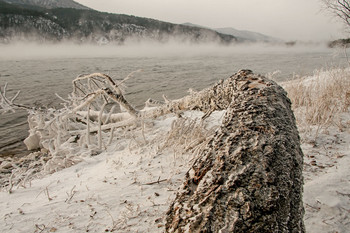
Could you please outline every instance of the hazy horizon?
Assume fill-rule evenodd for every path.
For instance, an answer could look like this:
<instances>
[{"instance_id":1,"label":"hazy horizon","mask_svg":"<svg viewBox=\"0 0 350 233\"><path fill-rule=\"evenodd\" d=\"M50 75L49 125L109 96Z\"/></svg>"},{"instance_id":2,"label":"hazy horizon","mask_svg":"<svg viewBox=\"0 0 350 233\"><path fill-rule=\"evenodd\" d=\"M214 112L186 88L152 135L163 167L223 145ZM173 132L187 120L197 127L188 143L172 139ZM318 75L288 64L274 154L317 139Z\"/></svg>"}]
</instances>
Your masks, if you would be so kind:
<instances>
[{"instance_id":1,"label":"hazy horizon","mask_svg":"<svg viewBox=\"0 0 350 233\"><path fill-rule=\"evenodd\" d=\"M322 10L322 5L320 0L267 0L263 1L259 0L237 0L233 1L225 0L194 0L190 1L180 0L166 0L168 1L154 0L145 1L137 0L102 0L98 1L92 0L75 0L88 7L101 11L139 16L142 17L152 18L168 22L181 24L187 22L212 28L219 28L230 27L240 30L246 30L260 33L285 40L320 41L334 40L345 37L342 23L338 20L334 19L328 12Z\"/></svg>"},{"instance_id":2,"label":"hazy horizon","mask_svg":"<svg viewBox=\"0 0 350 233\"><path fill-rule=\"evenodd\" d=\"M0 54L0 60L19 59L31 59L54 58L75 58L108 57L158 57L181 56L198 56L202 55L225 56L240 53L246 54L290 52L298 52L331 50L336 51L336 49L329 49L325 43L297 43L294 47L289 47L283 44L255 43L243 43L227 45L221 45L216 42L195 44L175 41L170 41L166 43L154 42L131 42L120 45L111 44L101 45L89 43L85 44L78 44L69 41L57 43L50 43L44 44L37 42L29 42L19 41L8 44L0 44L1 53Z\"/></svg>"}]
</instances>

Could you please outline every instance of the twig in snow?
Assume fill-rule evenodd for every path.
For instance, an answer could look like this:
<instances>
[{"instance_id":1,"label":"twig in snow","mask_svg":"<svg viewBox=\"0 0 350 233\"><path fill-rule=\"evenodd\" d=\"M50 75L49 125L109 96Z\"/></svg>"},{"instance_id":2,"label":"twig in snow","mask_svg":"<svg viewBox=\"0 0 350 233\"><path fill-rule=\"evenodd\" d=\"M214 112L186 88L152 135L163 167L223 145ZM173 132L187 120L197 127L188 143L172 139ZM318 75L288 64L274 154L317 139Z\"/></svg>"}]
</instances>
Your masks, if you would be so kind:
<instances>
[{"instance_id":1,"label":"twig in snow","mask_svg":"<svg viewBox=\"0 0 350 233\"><path fill-rule=\"evenodd\" d=\"M68 192L66 192L67 196L68 196L66 200L64 201L67 203L71 202L70 201L73 197L77 191L74 190L76 186L75 184L68 195Z\"/></svg>"},{"instance_id":2,"label":"twig in snow","mask_svg":"<svg viewBox=\"0 0 350 233\"><path fill-rule=\"evenodd\" d=\"M13 183L12 179L14 175L14 173L13 171L9 179L9 186L8 193L11 194L12 193Z\"/></svg>"},{"instance_id":3,"label":"twig in snow","mask_svg":"<svg viewBox=\"0 0 350 233\"><path fill-rule=\"evenodd\" d=\"M45 193L49 201L53 200L54 199L50 197L49 194L48 187L53 183L51 183L47 186L46 187L46 188L40 191L38 195L36 197L37 199L39 195L43 192Z\"/></svg>"},{"instance_id":4,"label":"twig in snow","mask_svg":"<svg viewBox=\"0 0 350 233\"><path fill-rule=\"evenodd\" d=\"M322 208L319 207L316 207L306 203L304 204L309 207L318 211Z\"/></svg>"},{"instance_id":5,"label":"twig in snow","mask_svg":"<svg viewBox=\"0 0 350 233\"><path fill-rule=\"evenodd\" d=\"M50 196L49 194L48 187L46 187L45 190L45 192L49 201L53 200Z\"/></svg>"},{"instance_id":6,"label":"twig in snow","mask_svg":"<svg viewBox=\"0 0 350 233\"><path fill-rule=\"evenodd\" d=\"M336 191L336 193L340 195L349 197L350 199L350 194L343 193Z\"/></svg>"},{"instance_id":7,"label":"twig in snow","mask_svg":"<svg viewBox=\"0 0 350 233\"><path fill-rule=\"evenodd\" d=\"M111 213L107 210L106 211L111 218L112 220L112 228L109 230L112 232L116 230L117 228L118 222L115 221Z\"/></svg>"},{"instance_id":8,"label":"twig in snow","mask_svg":"<svg viewBox=\"0 0 350 233\"><path fill-rule=\"evenodd\" d=\"M160 182L164 182L169 180L167 179L160 180L160 176L157 181L151 182L144 184L142 185L148 185L159 184Z\"/></svg>"},{"instance_id":9,"label":"twig in snow","mask_svg":"<svg viewBox=\"0 0 350 233\"><path fill-rule=\"evenodd\" d=\"M43 224L38 225L40 224L35 224L35 226L39 231L40 229L39 233L43 232L46 228L47 227Z\"/></svg>"}]
</instances>

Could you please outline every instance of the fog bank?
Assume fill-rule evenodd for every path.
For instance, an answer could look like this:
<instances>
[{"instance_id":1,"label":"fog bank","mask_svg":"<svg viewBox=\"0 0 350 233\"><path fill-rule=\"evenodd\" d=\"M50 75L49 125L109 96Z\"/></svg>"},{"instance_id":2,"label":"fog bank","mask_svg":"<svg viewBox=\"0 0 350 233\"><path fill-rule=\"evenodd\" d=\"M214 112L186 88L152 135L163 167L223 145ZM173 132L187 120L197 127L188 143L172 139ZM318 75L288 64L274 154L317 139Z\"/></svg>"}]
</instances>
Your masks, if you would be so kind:
<instances>
[{"instance_id":1,"label":"fog bank","mask_svg":"<svg viewBox=\"0 0 350 233\"><path fill-rule=\"evenodd\" d=\"M188 43L168 42L170 43L131 43L124 45L79 45L71 43L45 44L19 42L10 44L0 44L0 60L6 60L29 59L38 59L73 58L118 57L158 57L185 56L189 57L194 56L226 56L236 54L247 54L252 53L257 54L289 53L325 51L331 50L324 44L298 44L292 47L289 47L283 44L276 45L270 44L257 44L259 43L249 44L221 45L213 43L201 44L195 45ZM335 52L339 52L334 49Z\"/></svg>"}]
</instances>

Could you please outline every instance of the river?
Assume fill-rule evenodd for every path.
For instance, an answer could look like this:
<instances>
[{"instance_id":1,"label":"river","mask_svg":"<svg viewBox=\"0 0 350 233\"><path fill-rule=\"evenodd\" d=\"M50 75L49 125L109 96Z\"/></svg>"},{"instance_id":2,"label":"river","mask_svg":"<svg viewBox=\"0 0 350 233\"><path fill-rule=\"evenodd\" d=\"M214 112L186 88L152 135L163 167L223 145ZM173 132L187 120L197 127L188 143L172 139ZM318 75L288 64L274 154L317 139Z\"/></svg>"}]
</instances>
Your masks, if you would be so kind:
<instances>
[{"instance_id":1,"label":"river","mask_svg":"<svg viewBox=\"0 0 350 233\"><path fill-rule=\"evenodd\" d=\"M54 95L56 93L65 98L71 91L71 81L80 74L99 72L109 74L113 79L121 80L131 72L139 69L143 70L127 82L126 99L140 109L147 98L160 99L163 93L171 99L183 97L189 88L200 90L211 85L217 81L228 77L241 69L251 69L256 73L265 74L280 71L273 77L278 81L289 80L300 76L313 75L315 70L347 66L347 60L343 51L319 46L307 46L287 47L248 45L244 46L209 46L153 45L115 47L79 46L67 45L51 46L29 45L22 44L13 46L0 46L0 84L1 88L8 82L8 96L12 95L20 89L21 93L16 102L21 104L54 107L59 107L61 101ZM27 153L22 142L27 135L27 111L20 110L15 113L0 114L0 155L20 154Z\"/></svg>"}]
</instances>

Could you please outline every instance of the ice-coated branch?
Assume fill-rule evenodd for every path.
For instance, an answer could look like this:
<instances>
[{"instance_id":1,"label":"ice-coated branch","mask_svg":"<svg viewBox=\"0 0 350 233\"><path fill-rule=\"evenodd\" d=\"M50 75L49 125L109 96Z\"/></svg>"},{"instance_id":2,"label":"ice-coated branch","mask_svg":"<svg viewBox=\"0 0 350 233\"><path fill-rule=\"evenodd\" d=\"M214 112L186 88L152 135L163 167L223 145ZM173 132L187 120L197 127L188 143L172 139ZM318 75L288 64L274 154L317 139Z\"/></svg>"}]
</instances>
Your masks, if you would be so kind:
<instances>
[{"instance_id":1,"label":"ice-coated branch","mask_svg":"<svg viewBox=\"0 0 350 233\"><path fill-rule=\"evenodd\" d=\"M100 98L98 106L101 106L101 102L106 102L104 101L112 100L117 103L134 117L137 117L138 112L125 98L120 87L120 85L115 83L111 77L105 74L99 73L92 73L94 74L84 75L78 76L73 82L73 91L72 95L76 98L80 98L84 95L84 98L88 97L92 94L93 98L89 98L84 102L81 103L79 107L84 107L90 100L90 102L94 100L98 97L102 97ZM121 84L131 77L134 73L140 71L135 71L127 76L127 77L119 83Z\"/></svg>"},{"instance_id":2,"label":"ice-coated branch","mask_svg":"<svg viewBox=\"0 0 350 233\"><path fill-rule=\"evenodd\" d=\"M16 104L14 102L19 95L20 93L20 91L17 92L12 98L8 98L7 95L7 88L8 84L6 82L2 90L1 85L0 87L0 113L5 113L10 111L14 113L16 108L29 109L34 109L30 107L24 105Z\"/></svg>"},{"instance_id":3,"label":"ice-coated branch","mask_svg":"<svg viewBox=\"0 0 350 233\"><path fill-rule=\"evenodd\" d=\"M191 92L189 95L177 100L170 100L164 96L165 104L157 101L148 100L144 109L140 110L135 109L126 99L121 88L125 81L140 71L135 71L119 82L114 81L111 77L105 74L97 73L79 76L72 81L73 89L72 93L67 100L59 97L64 103L65 107L61 109L49 109L38 111L31 111L28 117L29 127L30 125L29 136L25 141L28 149L45 148L53 155L62 153L62 145L67 146L75 146L70 142L76 142L79 146L83 146L89 150L97 147L102 150L102 144L110 144L103 142L104 134L108 133L110 140L113 138L112 130L133 125L142 128L142 122L146 119L156 118L166 114L173 113L179 116L183 111L190 110L198 110L205 113L204 118L209 116L213 111L226 109L231 101L233 92L231 79L224 80L219 82L212 87L203 90L199 92ZM6 92L7 84L1 94L1 107L2 112L8 111L18 107L34 110L32 108L12 103L20 93L18 93L11 98L6 97ZM116 106L118 106L127 112L116 112Z\"/></svg>"},{"instance_id":4,"label":"ice-coated branch","mask_svg":"<svg viewBox=\"0 0 350 233\"><path fill-rule=\"evenodd\" d=\"M81 75L72 81L73 90L68 100L58 97L65 103L65 108L61 109L48 109L44 111L32 111L29 116L28 121L30 126L29 137L24 141L28 149L45 148L52 154L62 153L62 145L67 145L67 142L76 142L81 146L91 149L95 147L102 149L104 135L108 131L115 130L122 127L128 127L132 125L140 127L145 119L150 119L159 117L166 114L173 113L179 116L183 111L190 110L198 110L205 113L204 118L209 116L213 111L226 109L231 101L233 92L231 79L224 80L219 82L212 87L203 90L199 92L191 92L189 95L177 100L170 100L164 96L165 104L157 101L148 100L144 109L140 110L135 109L126 99L120 86L136 72L134 72L118 83L114 81L111 77L105 74L97 73L86 75ZM6 85L1 95L2 111L22 106L13 103L18 94L11 98L6 98ZM115 112L115 106L118 106L127 112ZM113 139L113 133L109 133L109 138ZM97 136L96 140L91 139ZM71 147L75 144L69 144Z\"/></svg>"},{"instance_id":5,"label":"ice-coated branch","mask_svg":"<svg viewBox=\"0 0 350 233\"><path fill-rule=\"evenodd\" d=\"M48 109L40 111L31 111L28 117L29 127L30 125L29 135L25 142L29 149L45 148L54 156L60 156L67 149L74 149L75 145L83 146L89 150L93 150L97 148L101 150L103 145L107 145L103 141L105 134L120 127L126 127L136 123L140 115L138 111L126 100L120 87L125 81L133 76L133 74L140 71L135 71L127 76L125 79L118 83L114 81L111 77L105 74L97 73L86 75L81 75L72 81L73 89L72 93L67 100L57 95L59 99L63 101L65 107L61 109ZM18 95L17 93L13 98L6 98L6 85L1 95L2 110L6 109L6 111L22 105L13 104L13 101ZM116 106L126 110L126 112L116 113ZM111 141L113 137L113 131L109 137ZM107 109L107 105L112 107ZM28 106L24 108L30 109Z\"/></svg>"}]
</instances>

